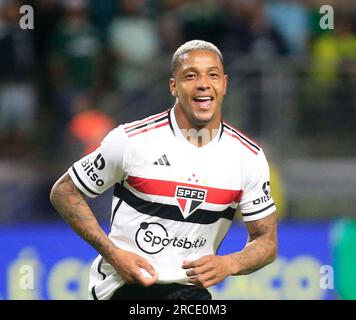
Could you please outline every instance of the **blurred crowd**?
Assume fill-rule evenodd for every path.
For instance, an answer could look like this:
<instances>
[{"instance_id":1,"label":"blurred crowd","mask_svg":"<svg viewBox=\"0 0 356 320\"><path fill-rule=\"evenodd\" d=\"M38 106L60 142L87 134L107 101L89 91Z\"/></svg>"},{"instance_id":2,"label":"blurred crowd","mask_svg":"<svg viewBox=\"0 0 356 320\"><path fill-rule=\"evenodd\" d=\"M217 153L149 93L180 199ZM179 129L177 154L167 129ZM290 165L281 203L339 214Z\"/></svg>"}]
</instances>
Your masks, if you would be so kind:
<instances>
[{"instance_id":1,"label":"blurred crowd","mask_svg":"<svg viewBox=\"0 0 356 320\"><path fill-rule=\"evenodd\" d=\"M96 148L105 134L120 123L131 121L168 108L174 103L168 89L171 56L178 46L191 39L203 39L215 43L223 52L227 73L234 70L229 86L234 94L224 105L248 134L258 138L266 127L275 135L268 138L275 144L278 137L287 136L288 127L292 127L303 147L309 138L322 132L335 140L333 147L342 145L356 128L356 2L352 0L329 0L327 4L334 8L333 30L322 29L319 22L323 16L319 9L326 4L323 0L25 0L0 0L0 221L40 218L53 218L48 196L50 188L59 175L76 159ZM33 9L34 29L21 29L19 22L26 12L19 9L24 5L30 5ZM110 214L110 195L104 195L103 201L92 203L102 215ZM324 141L318 138L315 143L328 153L331 147L329 138ZM261 118L269 118L265 126L261 125ZM288 124L291 116L297 125ZM266 76L266 68L273 71ZM286 137L285 145L292 144ZM347 143L345 150L352 150ZM283 146L279 152L286 152ZM236 72L237 61L240 69Z\"/></svg>"},{"instance_id":2,"label":"blurred crowd","mask_svg":"<svg viewBox=\"0 0 356 320\"><path fill-rule=\"evenodd\" d=\"M329 92L341 72L346 80L354 84L356 72L355 64L356 56L356 2L351 0L328 1L335 13L335 30L323 30L319 24L321 16L320 7L326 3L321 0L128 0L35 0L30 1L0 0L0 158L29 156L56 157L61 154L65 143L85 153L95 148L103 135L118 123L140 117L169 106L173 102L166 87L160 101L150 101L149 95L161 81L170 76L170 57L177 47L185 41L192 39L205 39L218 45L224 54L227 66L243 56L265 61L281 57L307 57L312 59L310 76L325 92ZM22 30L18 24L21 17L20 6L30 4L34 10L34 30Z\"/></svg>"}]
</instances>

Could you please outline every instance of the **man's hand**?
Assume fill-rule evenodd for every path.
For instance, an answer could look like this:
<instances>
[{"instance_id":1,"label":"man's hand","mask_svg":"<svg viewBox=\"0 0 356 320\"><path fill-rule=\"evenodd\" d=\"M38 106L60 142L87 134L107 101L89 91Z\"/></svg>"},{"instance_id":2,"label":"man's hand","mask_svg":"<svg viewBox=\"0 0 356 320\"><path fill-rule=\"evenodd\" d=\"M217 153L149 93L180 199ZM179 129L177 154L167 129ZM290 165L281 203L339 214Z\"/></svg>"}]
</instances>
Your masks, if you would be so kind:
<instances>
[{"instance_id":1,"label":"man's hand","mask_svg":"<svg viewBox=\"0 0 356 320\"><path fill-rule=\"evenodd\" d=\"M85 196L74 184L68 173L66 173L60 178L52 188L50 197L52 205L59 213L81 237L93 246L101 255L123 278L127 283L138 283L144 286L149 286L157 281L158 276L152 266L143 258L133 253L118 248L107 236L98 223L86 200ZM142 273L141 268L147 271L153 277L149 278Z\"/></svg>"},{"instance_id":2,"label":"man's hand","mask_svg":"<svg viewBox=\"0 0 356 320\"><path fill-rule=\"evenodd\" d=\"M189 269L186 273L190 278L189 282L201 287L207 288L216 284L224 280L227 276L231 275L230 267L232 262L230 256L224 256L208 255L193 261L183 261L182 269Z\"/></svg>"},{"instance_id":3,"label":"man's hand","mask_svg":"<svg viewBox=\"0 0 356 320\"><path fill-rule=\"evenodd\" d=\"M186 274L191 277L190 282L201 287L207 288L220 282L230 275L243 275L251 273L274 261L277 255L277 249L278 245L277 236L277 227L276 214L274 213L262 219L246 223L249 235L248 241L245 247L241 251L222 256L209 255L193 261L183 261L183 269L189 269Z\"/></svg>"},{"instance_id":4,"label":"man's hand","mask_svg":"<svg viewBox=\"0 0 356 320\"><path fill-rule=\"evenodd\" d=\"M126 283L137 283L147 287L155 283L158 279L158 275L154 268L149 264L147 260L140 256L134 253L117 248L111 255L112 258L110 262L109 262L120 275ZM145 271L149 272L145 277Z\"/></svg>"}]
</instances>

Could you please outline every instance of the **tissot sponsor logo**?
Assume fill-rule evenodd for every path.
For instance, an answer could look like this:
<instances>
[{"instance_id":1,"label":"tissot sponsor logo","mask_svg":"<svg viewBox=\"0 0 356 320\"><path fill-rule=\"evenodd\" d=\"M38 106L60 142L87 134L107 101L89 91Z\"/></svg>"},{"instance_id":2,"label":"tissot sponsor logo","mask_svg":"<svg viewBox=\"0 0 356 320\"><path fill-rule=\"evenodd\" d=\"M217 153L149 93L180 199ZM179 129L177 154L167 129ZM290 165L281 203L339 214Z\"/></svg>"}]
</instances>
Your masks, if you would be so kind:
<instances>
[{"instance_id":1,"label":"tissot sponsor logo","mask_svg":"<svg viewBox=\"0 0 356 320\"><path fill-rule=\"evenodd\" d=\"M105 182L100 178L98 173L96 172L102 170L105 168L105 161L102 155L101 156L100 152L92 163L89 158L81 162L81 164L84 169L84 171L91 180L96 183L97 186L102 186Z\"/></svg>"},{"instance_id":2,"label":"tissot sponsor logo","mask_svg":"<svg viewBox=\"0 0 356 320\"><path fill-rule=\"evenodd\" d=\"M267 202L271 199L270 188L270 183L269 181L265 181L262 187L263 193L264 191L265 196L263 196L253 201L253 204L256 205L262 204Z\"/></svg>"},{"instance_id":3,"label":"tissot sponsor logo","mask_svg":"<svg viewBox=\"0 0 356 320\"><path fill-rule=\"evenodd\" d=\"M135 240L138 247L144 252L148 254L156 254L160 252L169 246L187 249L203 247L207 240L203 237L198 237L192 240L187 237L170 237L168 232L162 224L158 223L150 223L142 222L139 228L136 233Z\"/></svg>"},{"instance_id":4,"label":"tissot sponsor logo","mask_svg":"<svg viewBox=\"0 0 356 320\"><path fill-rule=\"evenodd\" d=\"M186 217L192 213L205 201L206 197L207 191L203 189L199 189L190 187L177 186L175 194L175 196L178 202L179 206L180 209L184 217Z\"/></svg>"}]
</instances>

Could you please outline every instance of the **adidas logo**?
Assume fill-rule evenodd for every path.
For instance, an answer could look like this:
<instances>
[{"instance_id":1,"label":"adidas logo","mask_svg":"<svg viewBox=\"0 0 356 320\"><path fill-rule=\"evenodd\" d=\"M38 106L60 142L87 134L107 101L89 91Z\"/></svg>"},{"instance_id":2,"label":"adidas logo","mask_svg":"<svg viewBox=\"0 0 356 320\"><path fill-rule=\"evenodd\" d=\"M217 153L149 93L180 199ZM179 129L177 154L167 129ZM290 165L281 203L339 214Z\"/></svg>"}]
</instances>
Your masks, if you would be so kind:
<instances>
[{"instance_id":1,"label":"adidas logo","mask_svg":"<svg viewBox=\"0 0 356 320\"><path fill-rule=\"evenodd\" d=\"M163 155L152 164L157 165L163 165L170 166L170 164L167 158L166 154Z\"/></svg>"}]
</instances>

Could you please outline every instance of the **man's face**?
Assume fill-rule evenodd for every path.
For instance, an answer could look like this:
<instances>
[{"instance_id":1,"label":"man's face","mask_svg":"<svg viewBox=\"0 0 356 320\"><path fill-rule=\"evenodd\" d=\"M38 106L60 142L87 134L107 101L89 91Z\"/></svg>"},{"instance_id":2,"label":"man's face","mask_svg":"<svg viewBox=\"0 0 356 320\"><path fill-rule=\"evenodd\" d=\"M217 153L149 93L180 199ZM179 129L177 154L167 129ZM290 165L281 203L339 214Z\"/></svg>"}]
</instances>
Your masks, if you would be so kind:
<instances>
[{"instance_id":1,"label":"man's face","mask_svg":"<svg viewBox=\"0 0 356 320\"><path fill-rule=\"evenodd\" d=\"M195 50L182 55L179 59L175 72L175 77L170 79L170 85L171 93L177 98L178 102L177 106L181 108L191 127L200 127L209 125L211 123L216 124L220 121L221 115L221 105L226 92L227 82L227 75L224 75L224 68L218 54L212 51L204 50Z\"/></svg>"}]
</instances>

